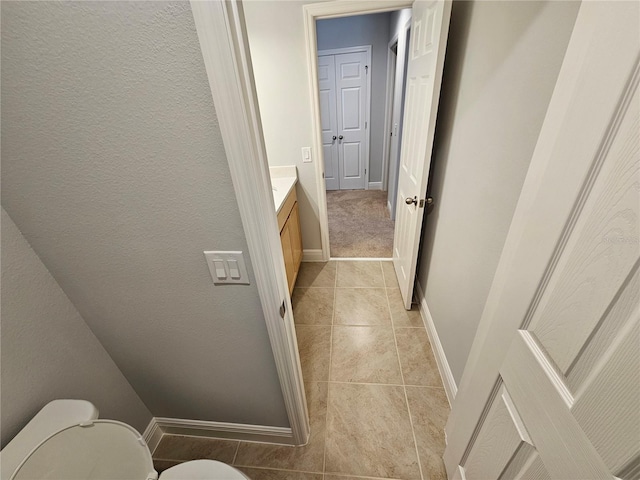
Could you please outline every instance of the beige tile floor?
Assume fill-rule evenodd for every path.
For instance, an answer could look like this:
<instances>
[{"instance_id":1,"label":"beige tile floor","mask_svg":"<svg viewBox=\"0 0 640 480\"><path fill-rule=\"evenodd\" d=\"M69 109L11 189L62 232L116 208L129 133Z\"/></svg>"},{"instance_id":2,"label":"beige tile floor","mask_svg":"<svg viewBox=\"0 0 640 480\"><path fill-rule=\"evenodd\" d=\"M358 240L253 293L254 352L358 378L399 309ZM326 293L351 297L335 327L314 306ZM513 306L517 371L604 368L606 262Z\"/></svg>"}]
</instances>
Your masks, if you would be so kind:
<instances>
[{"instance_id":1,"label":"beige tile floor","mask_svg":"<svg viewBox=\"0 0 640 480\"><path fill-rule=\"evenodd\" d=\"M347 480L353 478L373 478L419 480L447 479L441 459L444 448L444 430L449 408L426 331L417 308L410 311L404 309L391 263L375 261L333 261L326 263L306 263L302 265L292 299L299 348L310 416L311 438L307 446L293 447L235 441L176 436L165 436L153 454L156 468L162 470L182 461L198 458L211 458L236 466L254 480Z\"/></svg>"}]
</instances>

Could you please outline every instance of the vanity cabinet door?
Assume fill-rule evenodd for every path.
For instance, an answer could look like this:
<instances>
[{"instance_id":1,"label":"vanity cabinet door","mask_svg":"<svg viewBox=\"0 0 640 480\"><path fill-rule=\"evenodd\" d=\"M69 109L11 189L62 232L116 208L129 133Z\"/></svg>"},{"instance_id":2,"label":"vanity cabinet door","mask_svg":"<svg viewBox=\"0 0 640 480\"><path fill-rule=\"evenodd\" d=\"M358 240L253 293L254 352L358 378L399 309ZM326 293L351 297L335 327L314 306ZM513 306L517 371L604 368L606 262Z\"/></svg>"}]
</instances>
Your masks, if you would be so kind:
<instances>
[{"instance_id":1,"label":"vanity cabinet door","mask_svg":"<svg viewBox=\"0 0 640 480\"><path fill-rule=\"evenodd\" d=\"M302 255L302 247L300 223L299 216L298 203L296 202L292 210L288 220L290 231L292 246L294 273L294 277L296 277L301 263Z\"/></svg>"},{"instance_id":2,"label":"vanity cabinet door","mask_svg":"<svg viewBox=\"0 0 640 480\"><path fill-rule=\"evenodd\" d=\"M291 222L287 221L280 233L281 242L284 259L287 278L290 293L292 291L295 280L295 268L291 235Z\"/></svg>"}]
</instances>

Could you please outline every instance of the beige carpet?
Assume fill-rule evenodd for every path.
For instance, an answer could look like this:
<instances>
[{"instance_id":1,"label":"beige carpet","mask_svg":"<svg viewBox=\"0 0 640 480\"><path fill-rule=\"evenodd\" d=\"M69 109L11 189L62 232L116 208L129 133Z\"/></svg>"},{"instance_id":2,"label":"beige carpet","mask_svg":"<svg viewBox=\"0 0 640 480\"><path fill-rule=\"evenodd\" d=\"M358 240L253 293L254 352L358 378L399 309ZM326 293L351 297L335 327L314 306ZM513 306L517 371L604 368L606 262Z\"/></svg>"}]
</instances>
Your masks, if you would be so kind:
<instances>
[{"instance_id":1,"label":"beige carpet","mask_svg":"<svg viewBox=\"0 0 640 480\"><path fill-rule=\"evenodd\" d=\"M330 251L331 257L375 257L388 258L392 256L394 224L390 219L386 206L387 192L376 190L342 190L338 191L327 191L327 203L329 223Z\"/></svg>"}]
</instances>

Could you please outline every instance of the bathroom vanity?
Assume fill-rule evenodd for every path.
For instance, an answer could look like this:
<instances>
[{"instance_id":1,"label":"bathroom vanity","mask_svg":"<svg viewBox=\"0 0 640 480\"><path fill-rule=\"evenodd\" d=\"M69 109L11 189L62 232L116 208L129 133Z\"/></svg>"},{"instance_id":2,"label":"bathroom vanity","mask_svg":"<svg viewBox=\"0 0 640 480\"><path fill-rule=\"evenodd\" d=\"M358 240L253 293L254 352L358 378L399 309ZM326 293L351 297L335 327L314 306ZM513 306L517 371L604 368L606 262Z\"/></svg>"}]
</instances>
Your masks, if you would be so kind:
<instances>
[{"instance_id":1,"label":"bathroom vanity","mask_svg":"<svg viewBox=\"0 0 640 480\"><path fill-rule=\"evenodd\" d=\"M276 211L289 289L291 293L295 284L302 258L302 244L297 197L296 195L297 171L295 166L284 166L282 167L270 167L270 173L273 191L274 203Z\"/></svg>"}]
</instances>

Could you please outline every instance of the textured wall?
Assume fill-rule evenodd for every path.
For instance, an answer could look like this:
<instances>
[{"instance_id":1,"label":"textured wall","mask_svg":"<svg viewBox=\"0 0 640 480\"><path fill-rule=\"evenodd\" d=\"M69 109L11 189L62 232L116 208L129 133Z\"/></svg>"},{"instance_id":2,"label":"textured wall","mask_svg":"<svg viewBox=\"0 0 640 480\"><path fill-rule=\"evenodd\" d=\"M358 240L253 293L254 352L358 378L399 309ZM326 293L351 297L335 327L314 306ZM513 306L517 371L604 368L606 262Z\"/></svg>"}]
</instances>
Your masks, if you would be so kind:
<instances>
[{"instance_id":1,"label":"textured wall","mask_svg":"<svg viewBox=\"0 0 640 480\"><path fill-rule=\"evenodd\" d=\"M95 404L103 418L116 419L130 424L142 433L152 416L95 336L3 209L2 214L1 254L2 276L1 299L2 307L1 330L1 401L2 447L47 403L58 398L83 398Z\"/></svg>"},{"instance_id":2,"label":"textured wall","mask_svg":"<svg viewBox=\"0 0 640 480\"><path fill-rule=\"evenodd\" d=\"M389 12L372 15L362 15L317 21L317 44L318 50L332 49L366 45L372 45L372 61L369 70L371 77L370 149L369 180L373 182L381 182L382 178L385 102L386 98L387 57L389 37Z\"/></svg>"},{"instance_id":3,"label":"textured wall","mask_svg":"<svg viewBox=\"0 0 640 480\"><path fill-rule=\"evenodd\" d=\"M151 412L158 416L282 426L289 426L248 253L251 286L216 287L212 283L202 252L213 249L246 251L247 247L191 12L188 2L2 2L2 204Z\"/></svg>"},{"instance_id":4,"label":"textured wall","mask_svg":"<svg viewBox=\"0 0 640 480\"><path fill-rule=\"evenodd\" d=\"M478 2L454 2L435 140L430 189L435 201L435 209L425 218L419 276L441 342L456 381L460 380L494 275L512 217L554 86L579 7L579 2Z\"/></svg>"}]
</instances>

